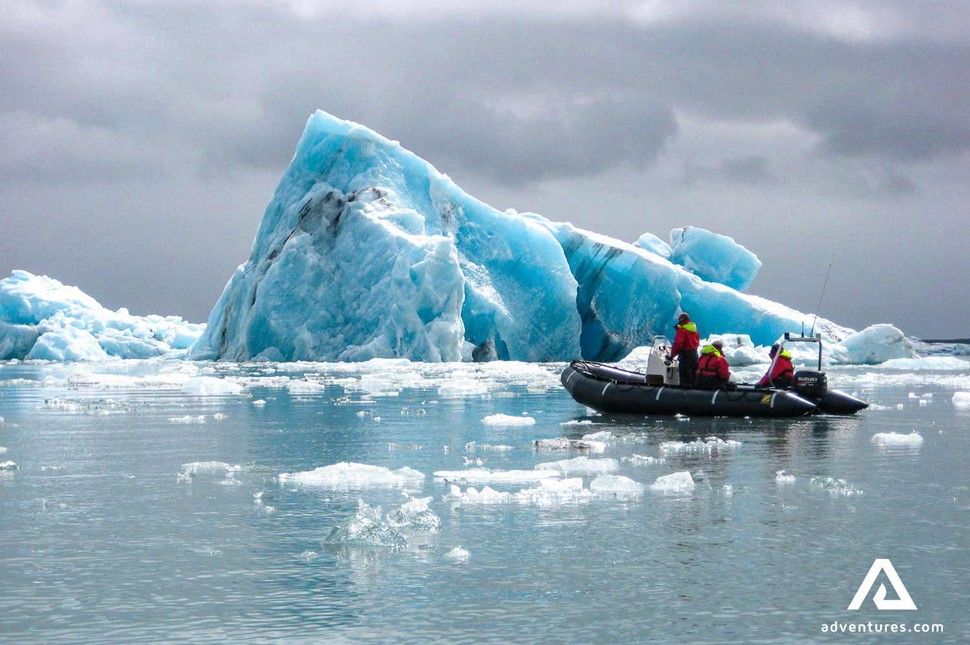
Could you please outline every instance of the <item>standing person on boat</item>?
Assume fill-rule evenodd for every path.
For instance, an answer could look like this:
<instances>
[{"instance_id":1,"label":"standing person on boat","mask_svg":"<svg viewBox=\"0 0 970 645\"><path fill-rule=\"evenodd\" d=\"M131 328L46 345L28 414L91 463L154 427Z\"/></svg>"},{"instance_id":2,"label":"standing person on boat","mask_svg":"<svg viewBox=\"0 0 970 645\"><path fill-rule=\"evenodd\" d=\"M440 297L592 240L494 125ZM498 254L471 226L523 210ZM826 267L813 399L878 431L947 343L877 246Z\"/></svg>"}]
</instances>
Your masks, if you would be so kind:
<instances>
[{"instance_id":1,"label":"standing person on boat","mask_svg":"<svg viewBox=\"0 0 970 645\"><path fill-rule=\"evenodd\" d=\"M697 350L700 339L696 324L690 320L689 315L685 312L680 314L678 322L675 326L676 331L669 355L669 359L679 358L679 377L680 385L693 386L695 373L698 362L698 355Z\"/></svg>"},{"instance_id":2,"label":"standing person on boat","mask_svg":"<svg viewBox=\"0 0 970 645\"><path fill-rule=\"evenodd\" d=\"M716 389L723 388L728 385L730 376L729 366L722 354L722 341L716 341L703 347L697 368L694 384L698 387L710 389Z\"/></svg>"},{"instance_id":3,"label":"standing person on boat","mask_svg":"<svg viewBox=\"0 0 970 645\"><path fill-rule=\"evenodd\" d=\"M782 350L779 354L779 346L776 342L772 347L768 356L774 361L769 370L761 379L757 384L760 387L770 387L787 388L791 386L793 375L793 365L791 360L792 356L787 350Z\"/></svg>"}]
</instances>

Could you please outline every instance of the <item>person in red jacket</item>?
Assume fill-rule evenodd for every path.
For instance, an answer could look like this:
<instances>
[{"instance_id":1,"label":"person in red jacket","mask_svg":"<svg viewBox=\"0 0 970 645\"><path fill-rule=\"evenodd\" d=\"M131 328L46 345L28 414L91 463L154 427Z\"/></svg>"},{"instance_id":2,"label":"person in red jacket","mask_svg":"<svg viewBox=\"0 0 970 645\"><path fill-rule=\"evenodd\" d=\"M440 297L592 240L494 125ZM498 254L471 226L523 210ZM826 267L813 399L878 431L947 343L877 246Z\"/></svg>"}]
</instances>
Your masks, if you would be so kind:
<instances>
[{"instance_id":1,"label":"person in red jacket","mask_svg":"<svg viewBox=\"0 0 970 645\"><path fill-rule=\"evenodd\" d=\"M770 387L787 388L791 386L793 375L793 365L791 360L792 356L787 350L783 350L778 354L779 345L775 343L770 350L769 357L774 360L773 365L757 384L760 387Z\"/></svg>"},{"instance_id":2,"label":"person in red jacket","mask_svg":"<svg viewBox=\"0 0 970 645\"><path fill-rule=\"evenodd\" d=\"M698 360L697 350L700 339L696 324L690 320L689 316L686 312L679 315L674 339L669 355L669 359L679 358L679 370L680 384L689 386L693 384Z\"/></svg>"},{"instance_id":3,"label":"person in red jacket","mask_svg":"<svg viewBox=\"0 0 970 645\"><path fill-rule=\"evenodd\" d=\"M698 364L694 383L698 387L712 389L725 388L729 384L730 372L728 364L721 352L722 346L720 341L716 341L703 347Z\"/></svg>"}]
</instances>

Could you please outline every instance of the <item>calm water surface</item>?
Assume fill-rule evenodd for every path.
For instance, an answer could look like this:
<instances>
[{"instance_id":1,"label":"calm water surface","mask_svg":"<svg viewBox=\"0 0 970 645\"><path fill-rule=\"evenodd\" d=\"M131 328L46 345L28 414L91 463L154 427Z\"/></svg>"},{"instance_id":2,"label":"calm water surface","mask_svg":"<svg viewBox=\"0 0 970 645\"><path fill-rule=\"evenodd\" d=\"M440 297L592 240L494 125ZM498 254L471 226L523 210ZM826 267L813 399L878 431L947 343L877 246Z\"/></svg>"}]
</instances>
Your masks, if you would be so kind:
<instances>
[{"instance_id":1,"label":"calm water surface","mask_svg":"<svg viewBox=\"0 0 970 645\"><path fill-rule=\"evenodd\" d=\"M970 371L907 372L862 368L830 370L830 382L879 405L856 416L774 421L735 419L608 419L590 415L558 386L559 365L422 366L392 362L363 365L233 366L174 362L140 362L96 366L0 366L0 463L10 461L0 473L0 642L262 642L274 640L317 642L799 642L812 641L967 642L970 637L970 415L953 408L953 392L970 390ZM466 468L466 460L482 459L489 469L524 469L582 453L535 451L532 441L604 431L614 435L601 457L618 459L621 474L648 486L637 499L601 498L559 503L474 505L443 499L449 488L431 473ZM324 542L331 530L355 517L360 501L389 510L407 501L404 491L386 486L344 490L280 484L276 476L346 461L419 470L427 477L407 494L433 498L428 507L441 519L441 530L415 533L401 549L336 546ZM878 612L869 598L859 612L845 610L875 558L890 558L919 610L915 612ZM869 637L825 634L820 626L834 622L942 623L944 634ZM742 442L735 450L669 453L661 464L631 461L631 455L661 457L660 443L712 437ZM689 470L697 486L689 495L661 494L648 489L658 476ZM222 396L192 396L199 375L226 377L242 391ZM919 445L881 446L872 435L917 430L924 439ZM532 426L494 427L481 420L496 413L535 418ZM209 460L240 467L183 475L184 465ZM468 442L509 445L507 452L469 448ZM467 559L449 557L458 545L469 552ZM780 469L796 477L792 483L777 480ZM533 484L492 487L513 492Z\"/></svg>"}]
</instances>

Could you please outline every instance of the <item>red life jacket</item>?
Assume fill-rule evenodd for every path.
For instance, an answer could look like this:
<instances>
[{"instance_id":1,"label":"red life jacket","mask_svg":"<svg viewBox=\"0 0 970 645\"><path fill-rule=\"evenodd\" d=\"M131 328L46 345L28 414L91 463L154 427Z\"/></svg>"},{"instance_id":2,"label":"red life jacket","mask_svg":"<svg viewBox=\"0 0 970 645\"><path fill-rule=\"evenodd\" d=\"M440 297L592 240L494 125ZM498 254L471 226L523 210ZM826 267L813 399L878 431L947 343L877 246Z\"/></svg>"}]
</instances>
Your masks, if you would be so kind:
<instances>
[{"instance_id":1,"label":"red life jacket","mask_svg":"<svg viewBox=\"0 0 970 645\"><path fill-rule=\"evenodd\" d=\"M729 375L729 371L726 362L718 353L708 353L701 356L698 362L696 374L699 376L714 377L723 379L727 379Z\"/></svg>"}]
</instances>

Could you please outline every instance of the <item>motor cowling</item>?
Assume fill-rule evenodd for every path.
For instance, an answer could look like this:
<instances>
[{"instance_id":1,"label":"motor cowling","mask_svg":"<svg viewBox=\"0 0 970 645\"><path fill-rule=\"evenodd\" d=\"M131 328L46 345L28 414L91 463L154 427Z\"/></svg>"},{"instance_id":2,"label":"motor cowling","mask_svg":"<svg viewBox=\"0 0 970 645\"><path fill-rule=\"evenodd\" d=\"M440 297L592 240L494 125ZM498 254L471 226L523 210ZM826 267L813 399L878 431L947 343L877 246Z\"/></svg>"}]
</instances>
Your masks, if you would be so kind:
<instances>
[{"instance_id":1,"label":"motor cowling","mask_svg":"<svg viewBox=\"0 0 970 645\"><path fill-rule=\"evenodd\" d=\"M828 390L827 383L827 377L825 373L817 371L800 370L794 373L792 381L792 389L797 393L813 397L823 396Z\"/></svg>"}]
</instances>

